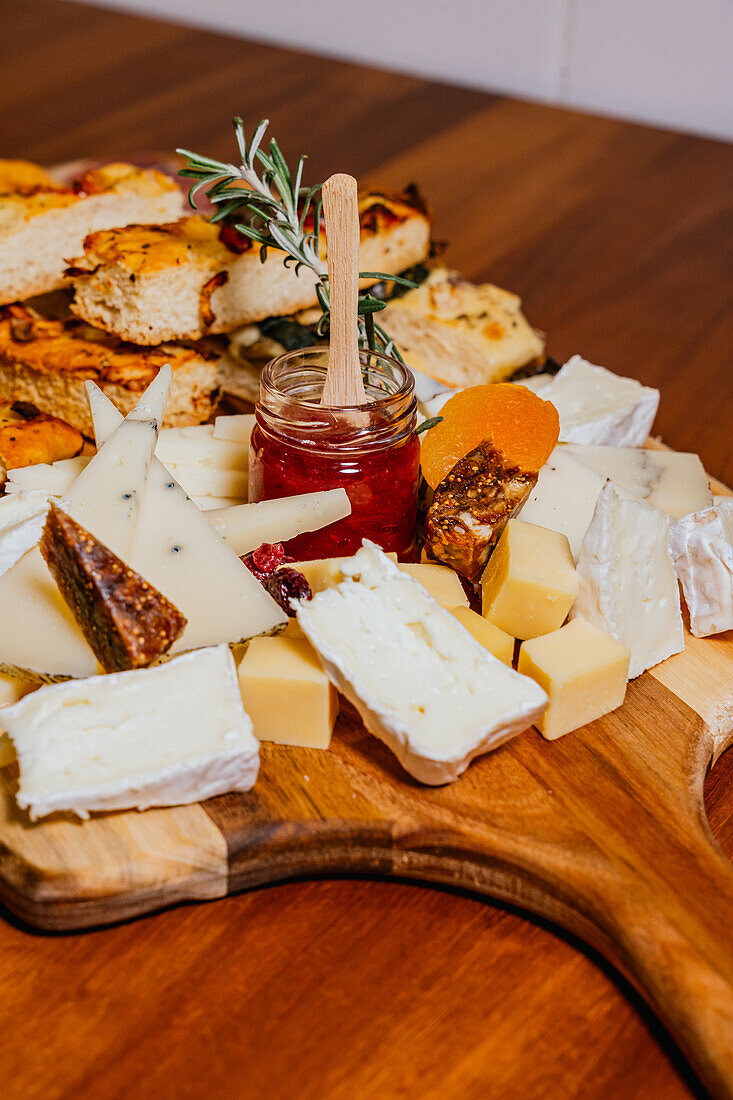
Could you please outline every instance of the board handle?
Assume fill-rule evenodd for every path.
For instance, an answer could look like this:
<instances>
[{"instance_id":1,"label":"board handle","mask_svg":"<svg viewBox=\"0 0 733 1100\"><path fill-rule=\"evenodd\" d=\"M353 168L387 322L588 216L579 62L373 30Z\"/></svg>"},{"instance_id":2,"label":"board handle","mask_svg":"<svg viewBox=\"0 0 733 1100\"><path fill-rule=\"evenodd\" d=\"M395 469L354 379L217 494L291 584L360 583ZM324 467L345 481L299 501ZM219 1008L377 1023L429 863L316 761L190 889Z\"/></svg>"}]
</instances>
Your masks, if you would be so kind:
<instances>
[{"instance_id":1,"label":"board handle","mask_svg":"<svg viewBox=\"0 0 733 1100\"><path fill-rule=\"evenodd\" d=\"M597 945L631 980L667 1028L710 1093L721 1100L733 1100L733 869L702 821L700 835L690 835L682 849L670 852L661 837L658 852L649 852L651 878L657 874L653 861L656 857L667 872L674 867L676 882L668 877L662 893L658 880L653 890L640 887L639 878L620 877L606 893L609 941Z\"/></svg>"}]
</instances>

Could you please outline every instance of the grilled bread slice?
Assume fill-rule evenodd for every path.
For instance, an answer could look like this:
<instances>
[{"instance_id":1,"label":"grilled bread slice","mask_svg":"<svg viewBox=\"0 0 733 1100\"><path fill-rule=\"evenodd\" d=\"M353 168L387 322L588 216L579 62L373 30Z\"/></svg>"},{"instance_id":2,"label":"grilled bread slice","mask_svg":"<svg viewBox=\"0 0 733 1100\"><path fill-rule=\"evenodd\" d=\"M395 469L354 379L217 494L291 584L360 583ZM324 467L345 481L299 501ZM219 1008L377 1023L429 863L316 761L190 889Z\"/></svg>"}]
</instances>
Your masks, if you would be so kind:
<instances>
[{"instance_id":1,"label":"grilled bread slice","mask_svg":"<svg viewBox=\"0 0 733 1100\"><path fill-rule=\"evenodd\" d=\"M81 251L85 237L92 231L142 221L156 222L169 221L180 216L184 207L184 197L175 182L157 171L139 169L123 162L86 173L70 185L61 185L49 179L33 181L30 169L6 168L7 184L0 183L0 304L5 304L55 289L66 282L64 271L69 259Z\"/></svg>"},{"instance_id":2,"label":"grilled bread slice","mask_svg":"<svg viewBox=\"0 0 733 1100\"><path fill-rule=\"evenodd\" d=\"M74 319L63 321L46 319L25 307L16 305L0 311L0 401L30 402L43 412L58 416L90 438L93 432L84 383L91 378L124 414L130 411L163 364L171 363L173 379L164 422L165 427L193 425L206 421L212 413L218 398L219 380L216 356L206 349L178 346L141 348L126 344L115 337L91 328Z\"/></svg>"},{"instance_id":3,"label":"grilled bread slice","mask_svg":"<svg viewBox=\"0 0 733 1100\"><path fill-rule=\"evenodd\" d=\"M55 188L59 185L50 174L41 166L29 161L18 159L0 159L0 192L4 193L8 192L21 191L38 187L48 187Z\"/></svg>"},{"instance_id":4,"label":"grilled bread slice","mask_svg":"<svg viewBox=\"0 0 733 1100\"><path fill-rule=\"evenodd\" d=\"M491 284L476 285L444 267L439 267L417 288L391 300L379 316L379 323L400 347L407 363L414 359L414 367L447 387L457 389L474 385L503 381L521 367L539 365L544 362L544 340L531 327L521 311L521 301L516 295Z\"/></svg>"},{"instance_id":5,"label":"grilled bread slice","mask_svg":"<svg viewBox=\"0 0 733 1100\"><path fill-rule=\"evenodd\" d=\"M316 305L315 276L303 267L297 275L292 264L284 266L285 253L271 248L262 264L258 246L228 225L215 225L196 215L160 227L132 226L126 229L95 233L86 238L84 258L74 261L70 271L75 278L74 312L86 321L139 344L154 345L170 339L198 339L207 334L224 333L272 315L289 314ZM397 196L371 192L360 197L361 246L360 261L362 270L396 274L426 257L430 246L430 220L416 191L409 190Z\"/></svg>"},{"instance_id":6,"label":"grilled bread slice","mask_svg":"<svg viewBox=\"0 0 733 1100\"><path fill-rule=\"evenodd\" d=\"M78 430L55 417L43 414L30 402L17 401L10 403L0 401L0 465L10 470L40 463L51 463L73 457L79 454L84 444L84 438Z\"/></svg>"}]
</instances>

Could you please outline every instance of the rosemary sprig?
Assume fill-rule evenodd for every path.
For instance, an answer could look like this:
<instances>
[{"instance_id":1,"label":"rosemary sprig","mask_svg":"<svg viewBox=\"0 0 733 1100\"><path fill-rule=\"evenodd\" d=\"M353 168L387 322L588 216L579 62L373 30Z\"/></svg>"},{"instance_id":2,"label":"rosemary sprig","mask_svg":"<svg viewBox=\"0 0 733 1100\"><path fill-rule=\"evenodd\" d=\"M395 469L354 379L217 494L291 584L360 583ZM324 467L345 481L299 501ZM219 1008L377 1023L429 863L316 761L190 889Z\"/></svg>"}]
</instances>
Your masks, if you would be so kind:
<instances>
[{"instance_id":1,"label":"rosemary sprig","mask_svg":"<svg viewBox=\"0 0 733 1100\"><path fill-rule=\"evenodd\" d=\"M246 214L248 220L234 223L237 230L260 245L260 259L264 263L269 248L278 248L286 253L284 265L294 264L297 275L304 266L316 275L315 290L322 314L316 327L319 335L327 334L330 317L330 304L327 269L320 256L321 184L306 189L301 182L306 155L300 157L293 175L275 139L270 140L268 152L261 145L270 120L261 121L248 142L242 117L235 117L233 124L241 161L239 165L223 162L183 149L176 150L187 162L178 175L195 180L188 193L191 205L196 209L196 196L202 188L215 208L212 221L217 222ZM358 301L360 346L403 360L394 343L383 329L375 323L374 314L385 308L387 303L363 290ZM392 282L413 289L417 284L406 278L378 272L360 272L360 277ZM305 223L312 208L313 232L306 232Z\"/></svg>"}]
</instances>

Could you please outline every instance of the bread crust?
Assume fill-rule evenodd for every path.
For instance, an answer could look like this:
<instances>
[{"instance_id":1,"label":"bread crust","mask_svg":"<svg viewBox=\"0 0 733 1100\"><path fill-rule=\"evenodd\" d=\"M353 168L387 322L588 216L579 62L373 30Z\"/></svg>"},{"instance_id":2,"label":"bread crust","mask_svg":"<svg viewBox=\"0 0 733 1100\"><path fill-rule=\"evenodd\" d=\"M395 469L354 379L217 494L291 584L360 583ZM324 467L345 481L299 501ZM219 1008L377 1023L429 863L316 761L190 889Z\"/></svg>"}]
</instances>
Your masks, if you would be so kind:
<instances>
[{"instance_id":1,"label":"bread crust","mask_svg":"<svg viewBox=\"0 0 733 1100\"><path fill-rule=\"evenodd\" d=\"M81 452L84 442L82 434L76 429L56 417L42 413L30 403L16 401L11 403L0 403L0 462L7 469L15 469L40 463L49 463L73 457Z\"/></svg>"},{"instance_id":2,"label":"bread crust","mask_svg":"<svg viewBox=\"0 0 733 1100\"><path fill-rule=\"evenodd\" d=\"M125 163L116 163L85 173L70 184L63 185L41 177L34 182L32 168L6 167L7 184L0 184L0 304L6 304L56 289L69 281L65 273L69 257L78 254L87 235L95 230L136 221L161 222L178 217L184 208L184 197L173 180L154 170L144 170Z\"/></svg>"},{"instance_id":3,"label":"bread crust","mask_svg":"<svg viewBox=\"0 0 733 1100\"><path fill-rule=\"evenodd\" d=\"M88 437L92 437L93 429L84 383L93 380L125 415L132 409L140 395L165 363L171 363L173 379L164 423L166 427L193 425L207 421L218 399L219 379L216 357L210 350L197 347L166 346L153 348L140 348L125 344L116 337L90 328L73 319L65 321L48 320L21 306L12 306L0 311L0 401L29 401L43 412L58 416Z\"/></svg>"},{"instance_id":4,"label":"bread crust","mask_svg":"<svg viewBox=\"0 0 733 1100\"><path fill-rule=\"evenodd\" d=\"M194 215L167 226L138 226L92 234L85 241L83 257L73 262L68 272L74 279L74 312L88 322L139 344L152 345L172 339L198 339L208 334L225 333L272 315L291 314L316 305L315 274L303 267L297 275L292 264L284 266L285 253L271 248L263 264L258 247L246 238ZM371 192L360 197L361 270L377 270L395 274L425 259L430 248L430 219L416 191L395 195Z\"/></svg>"}]
</instances>

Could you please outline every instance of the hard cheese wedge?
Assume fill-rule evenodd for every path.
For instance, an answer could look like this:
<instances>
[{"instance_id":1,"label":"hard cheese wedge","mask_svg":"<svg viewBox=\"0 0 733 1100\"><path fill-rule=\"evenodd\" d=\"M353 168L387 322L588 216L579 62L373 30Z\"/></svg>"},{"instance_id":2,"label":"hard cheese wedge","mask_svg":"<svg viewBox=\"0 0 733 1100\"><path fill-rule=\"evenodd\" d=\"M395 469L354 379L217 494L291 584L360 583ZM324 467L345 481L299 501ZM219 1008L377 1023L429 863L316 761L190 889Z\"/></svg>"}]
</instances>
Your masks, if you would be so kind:
<instances>
[{"instance_id":1,"label":"hard cheese wedge","mask_svg":"<svg viewBox=\"0 0 733 1100\"><path fill-rule=\"evenodd\" d=\"M244 706L253 723L255 736L260 740L311 748L328 749L338 711L338 696L308 640L282 637L252 639L239 668L239 679Z\"/></svg>"},{"instance_id":2,"label":"hard cheese wedge","mask_svg":"<svg viewBox=\"0 0 733 1100\"><path fill-rule=\"evenodd\" d=\"M131 550L125 561L169 599L187 620L186 630L171 649L172 653L223 643L236 643L260 634L271 633L286 624L287 617L230 547L223 541L163 464L153 457ZM92 414L98 440L106 437L120 415L101 391L88 384Z\"/></svg>"},{"instance_id":3,"label":"hard cheese wedge","mask_svg":"<svg viewBox=\"0 0 733 1100\"><path fill-rule=\"evenodd\" d=\"M3 712L3 722L14 745L21 771L17 802L34 820L56 811L70 811L87 818L89 811L175 805L199 801L228 791L249 791L257 778L260 745L252 732L252 725L243 708L233 659L226 646L201 650L157 667L113 674L45 687Z\"/></svg>"},{"instance_id":4,"label":"hard cheese wedge","mask_svg":"<svg viewBox=\"0 0 733 1100\"><path fill-rule=\"evenodd\" d=\"M676 518L710 506L713 502L709 481L698 455L690 453L644 449L631 447L581 446L570 444L561 446L560 450L566 452L568 461L571 457L603 478L611 478L620 496L639 500L658 508Z\"/></svg>"},{"instance_id":5,"label":"hard cheese wedge","mask_svg":"<svg viewBox=\"0 0 733 1100\"><path fill-rule=\"evenodd\" d=\"M285 542L305 532L318 530L351 514L351 505L344 488L330 490L242 505L216 511L207 515L208 522L212 523L219 534L237 555L242 556L257 548L263 543Z\"/></svg>"},{"instance_id":6,"label":"hard cheese wedge","mask_svg":"<svg viewBox=\"0 0 733 1100\"><path fill-rule=\"evenodd\" d=\"M683 651L684 639L677 580L667 548L670 519L660 510L632 500L622 500L610 482L600 494L593 519L584 539L578 563L579 592L570 616L582 618L614 637L631 652L629 675L632 679L672 654Z\"/></svg>"},{"instance_id":7,"label":"hard cheese wedge","mask_svg":"<svg viewBox=\"0 0 733 1100\"><path fill-rule=\"evenodd\" d=\"M405 769L421 782L434 785L450 782L465 770L472 758L503 743L539 719L548 697L535 683L509 669L485 649L411 577L406 574L373 544L367 544L351 559L342 563L344 582L300 603L298 620L334 684L357 708L367 728L389 746Z\"/></svg>"},{"instance_id":8,"label":"hard cheese wedge","mask_svg":"<svg viewBox=\"0 0 733 1100\"><path fill-rule=\"evenodd\" d=\"M63 504L68 513L120 557L126 558L130 550L157 438L158 413L165 400L170 379L170 370L161 372L127 420L121 421L67 493ZM0 577L0 606L4 607L0 625L0 669L13 673L20 671L40 680L92 676L101 669L51 577L38 548L34 546ZM28 539L35 534L36 517L29 521Z\"/></svg>"},{"instance_id":9,"label":"hard cheese wedge","mask_svg":"<svg viewBox=\"0 0 733 1100\"><path fill-rule=\"evenodd\" d=\"M722 498L713 506L686 516L672 526L669 539L669 547L677 575L682 585L690 617L690 630L695 637L703 637L733 629L733 498Z\"/></svg>"},{"instance_id":10,"label":"hard cheese wedge","mask_svg":"<svg viewBox=\"0 0 733 1100\"><path fill-rule=\"evenodd\" d=\"M553 740L607 714L621 705L625 696L630 655L626 648L609 635L577 617L559 630L522 643L517 670L533 679L548 693L550 704L536 725L547 739Z\"/></svg>"}]
</instances>

